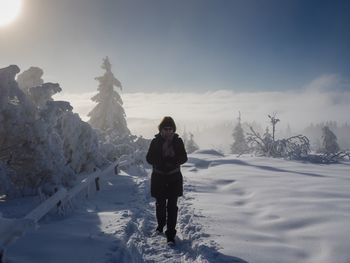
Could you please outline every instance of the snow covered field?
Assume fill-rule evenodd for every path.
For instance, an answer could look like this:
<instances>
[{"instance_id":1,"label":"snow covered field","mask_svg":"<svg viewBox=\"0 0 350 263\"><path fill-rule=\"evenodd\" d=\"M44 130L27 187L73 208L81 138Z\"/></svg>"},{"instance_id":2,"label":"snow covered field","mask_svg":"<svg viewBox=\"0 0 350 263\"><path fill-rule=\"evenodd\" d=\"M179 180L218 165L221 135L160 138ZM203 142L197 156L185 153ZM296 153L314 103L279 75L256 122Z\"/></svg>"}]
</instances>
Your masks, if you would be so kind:
<instances>
[{"instance_id":1,"label":"snow covered field","mask_svg":"<svg viewBox=\"0 0 350 263\"><path fill-rule=\"evenodd\" d=\"M101 181L101 190L88 200L75 204L76 208L64 216L52 215L42 220L38 229L29 232L6 249L6 262L32 263L49 262L191 262L282 263L296 262L315 263L350 263L350 163L323 165L245 156L238 158L232 155L223 156L213 150L208 150L189 155L189 161L182 168L185 179L185 192L179 203L178 234L176 248L167 247L165 237L152 235L155 228L154 201L149 194L149 176L124 173L118 176L110 175ZM8 210L4 204L0 204L0 211L5 217Z\"/></svg>"}]
</instances>

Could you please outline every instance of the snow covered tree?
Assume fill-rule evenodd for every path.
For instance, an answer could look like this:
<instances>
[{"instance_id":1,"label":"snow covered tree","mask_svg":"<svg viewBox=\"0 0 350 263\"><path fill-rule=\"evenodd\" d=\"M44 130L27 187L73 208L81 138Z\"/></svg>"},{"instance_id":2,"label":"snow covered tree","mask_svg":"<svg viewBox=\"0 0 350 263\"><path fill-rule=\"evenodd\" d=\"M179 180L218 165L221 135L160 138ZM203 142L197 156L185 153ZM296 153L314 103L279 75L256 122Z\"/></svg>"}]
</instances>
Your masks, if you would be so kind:
<instances>
[{"instance_id":1,"label":"snow covered tree","mask_svg":"<svg viewBox=\"0 0 350 263\"><path fill-rule=\"evenodd\" d=\"M102 157L101 159L97 135L88 123L82 121L78 114L72 112L72 107L68 102L62 101L48 101L45 109L41 113L41 118L50 125L52 132L55 132L59 138L61 146L60 152L62 151L66 166L73 170L77 174L83 172L92 172L95 166L99 167L103 162Z\"/></svg>"},{"instance_id":2,"label":"snow covered tree","mask_svg":"<svg viewBox=\"0 0 350 263\"><path fill-rule=\"evenodd\" d=\"M249 147L247 143L245 138L244 131L241 124L241 115L239 111L239 113L238 122L234 129L232 136L233 136L234 142L231 146L231 153L236 154L241 154L246 153L249 151Z\"/></svg>"},{"instance_id":3,"label":"snow covered tree","mask_svg":"<svg viewBox=\"0 0 350 263\"><path fill-rule=\"evenodd\" d=\"M274 142L273 135L270 134L269 129L270 128L266 127L265 132L263 135L264 148L264 152L269 156L271 155L271 151L273 148Z\"/></svg>"},{"instance_id":4,"label":"snow covered tree","mask_svg":"<svg viewBox=\"0 0 350 263\"><path fill-rule=\"evenodd\" d=\"M149 144L149 141L142 138L132 135L127 126L126 115L123 106L123 102L120 95L114 88L115 87L122 89L122 86L119 80L115 78L111 70L111 65L107 56L103 61L102 67L105 71L104 75L95 79L99 82L98 91L100 92L91 99L98 103L93 110L87 115L90 116L89 123L95 130L97 132L100 149L102 156L110 161L114 161L124 155L132 155L136 152L144 152L148 151L144 147Z\"/></svg>"},{"instance_id":5,"label":"snow covered tree","mask_svg":"<svg viewBox=\"0 0 350 263\"><path fill-rule=\"evenodd\" d=\"M72 175L66 170L64 158L62 156L59 145L59 140L54 132L50 131L49 123L38 117L39 114L37 109L20 88L15 80L15 76L19 71L18 66L10 66L0 70L0 101L0 119L1 125L0 136L1 140L0 143L1 161L7 165L7 171L14 171L7 174L13 188L7 191L14 193L29 194L39 187L47 183L62 183L61 179L66 175Z\"/></svg>"},{"instance_id":6,"label":"snow covered tree","mask_svg":"<svg viewBox=\"0 0 350 263\"><path fill-rule=\"evenodd\" d=\"M88 115L90 118L89 122L92 127L100 130L104 132L109 134L113 133L114 136L123 137L130 135L130 131L127 127L126 116L123 106L123 102L118 92L114 90L114 86L122 89L122 86L119 80L115 78L115 77L111 70L111 65L107 56L103 61L102 67L105 71L104 75L99 77L95 78L99 83L98 89L99 93L92 97L93 102L94 101L98 103L95 107Z\"/></svg>"},{"instance_id":7,"label":"snow covered tree","mask_svg":"<svg viewBox=\"0 0 350 263\"><path fill-rule=\"evenodd\" d=\"M99 155L97 136L93 129L86 123L80 120L79 116L73 113L72 108L68 102L60 101L53 101L52 95L62 90L58 84L46 83L34 87L26 86L26 92L20 89L15 79L15 75L19 72L19 68L13 65L0 70L0 178L3 183L0 192L8 196L25 195L35 194L40 187L47 193L52 193L54 188L62 185L70 187L75 179L75 174L86 171L92 171L94 167L101 165L101 159Z\"/></svg>"},{"instance_id":8,"label":"snow covered tree","mask_svg":"<svg viewBox=\"0 0 350 263\"><path fill-rule=\"evenodd\" d=\"M48 101L53 101L52 96L57 93L62 91L62 90L58 83L43 83L42 85L29 88L29 95L33 103L40 109L45 108Z\"/></svg>"},{"instance_id":9,"label":"snow covered tree","mask_svg":"<svg viewBox=\"0 0 350 263\"><path fill-rule=\"evenodd\" d=\"M44 73L42 69L37 67L30 67L29 69L25 71L18 75L17 80L18 86L27 94L29 94L29 90L30 88L39 86L43 84L44 82L42 78L43 74Z\"/></svg>"},{"instance_id":10,"label":"snow covered tree","mask_svg":"<svg viewBox=\"0 0 350 263\"><path fill-rule=\"evenodd\" d=\"M44 72L41 68L37 67L32 67L18 75L17 80L18 85L21 90L25 93L36 107L41 108L45 107L47 101L53 101L52 96L57 93L62 91L58 83L44 83L44 80L42 78Z\"/></svg>"},{"instance_id":11,"label":"snow covered tree","mask_svg":"<svg viewBox=\"0 0 350 263\"><path fill-rule=\"evenodd\" d=\"M335 134L332 132L328 126L324 126L322 129L322 152L327 153L325 154L330 154L338 152L340 148L337 142L337 138Z\"/></svg>"},{"instance_id":12,"label":"snow covered tree","mask_svg":"<svg viewBox=\"0 0 350 263\"><path fill-rule=\"evenodd\" d=\"M193 138L194 138L194 135L191 133L189 133L190 138L186 141L185 147L187 152L190 153L192 153L200 148L198 146L196 143Z\"/></svg>"}]
</instances>

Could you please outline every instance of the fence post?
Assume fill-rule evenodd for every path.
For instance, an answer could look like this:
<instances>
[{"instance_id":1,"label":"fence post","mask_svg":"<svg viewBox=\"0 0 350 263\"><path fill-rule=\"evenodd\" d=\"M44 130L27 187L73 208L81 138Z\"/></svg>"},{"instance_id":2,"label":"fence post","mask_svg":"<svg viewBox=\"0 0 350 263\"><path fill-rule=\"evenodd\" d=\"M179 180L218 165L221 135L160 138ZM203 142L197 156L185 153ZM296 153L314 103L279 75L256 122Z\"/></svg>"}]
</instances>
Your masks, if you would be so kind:
<instances>
[{"instance_id":1,"label":"fence post","mask_svg":"<svg viewBox=\"0 0 350 263\"><path fill-rule=\"evenodd\" d=\"M114 169L115 175L118 175L118 165L117 163Z\"/></svg>"},{"instance_id":2,"label":"fence post","mask_svg":"<svg viewBox=\"0 0 350 263\"><path fill-rule=\"evenodd\" d=\"M59 200L56 205L56 208L59 208L62 202L63 201ZM54 189L55 194L56 193L58 192L58 188L56 186Z\"/></svg>"},{"instance_id":3,"label":"fence post","mask_svg":"<svg viewBox=\"0 0 350 263\"><path fill-rule=\"evenodd\" d=\"M96 191L99 191L100 190L99 181L99 177L96 177L95 179Z\"/></svg>"}]
</instances>

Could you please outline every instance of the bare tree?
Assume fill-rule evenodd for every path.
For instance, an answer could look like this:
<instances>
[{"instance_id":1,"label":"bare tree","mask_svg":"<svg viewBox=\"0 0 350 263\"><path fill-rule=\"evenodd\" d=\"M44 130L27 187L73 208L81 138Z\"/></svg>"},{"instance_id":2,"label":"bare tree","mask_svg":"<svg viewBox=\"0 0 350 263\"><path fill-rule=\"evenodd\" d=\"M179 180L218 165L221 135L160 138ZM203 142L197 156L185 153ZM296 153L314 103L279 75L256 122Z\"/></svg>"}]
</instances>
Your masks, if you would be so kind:
<instances>
[{"instance_id":1,"label":"bare tree","mask_svg":"<svg viewBox=\"0 0 350 263\"><path fill-rule=\"evenodd\" d=\"M250 131L247 135L247 141L251 148L255 149L258 154L265 156L278 157L282 157L292 159L299 159L307 156L310 151L310 144L309 139L303 135L299 135L293 136L285 139L275 140L276 125L280 120L276 118L276 114L272 115L274 116L268 115L272 126L272 133L271 135L268 128L267 128L264 135L260 135L260 133L256 132L253 127L250 126Z\"/></svg>"},{"instance_id":2,"label":"bare tree","mask_svg":"<svg viewBox=\"0 0 350 263\"><path fill-rule=\"evenodd\" d=\"M268 115L269 118L272 125L272 140L275 141L275 134L276 124L281 120L277 118L276 117L276 113L273 113L272 117L271 115Z\"/></svg>"}]
</instances>

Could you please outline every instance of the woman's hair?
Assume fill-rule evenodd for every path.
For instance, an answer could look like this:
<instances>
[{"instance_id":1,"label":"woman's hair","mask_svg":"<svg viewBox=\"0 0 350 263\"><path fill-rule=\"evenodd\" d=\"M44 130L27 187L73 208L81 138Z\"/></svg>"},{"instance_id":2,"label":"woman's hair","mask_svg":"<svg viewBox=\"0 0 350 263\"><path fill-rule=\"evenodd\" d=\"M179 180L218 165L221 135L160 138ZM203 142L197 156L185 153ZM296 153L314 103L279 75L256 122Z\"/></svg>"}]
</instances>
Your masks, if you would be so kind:
<instances>
[{"instance_id":1,"label":"woman's hair","mask_svg":"<svg viewBox=\"0 0 350 263\"><path fill-rule=\"evenodd\" d=\"M165 127L172 127L175 133L176 129L176 126L174 121L172 117L168 116L165 116L162 120L158 127L159 131L160 131Z\"/></svg>"}]
</instances>

